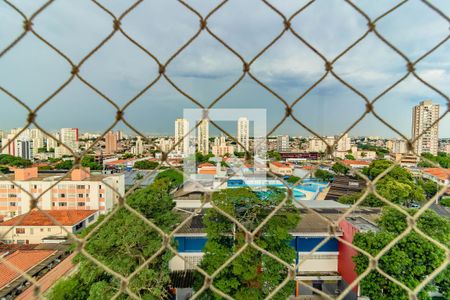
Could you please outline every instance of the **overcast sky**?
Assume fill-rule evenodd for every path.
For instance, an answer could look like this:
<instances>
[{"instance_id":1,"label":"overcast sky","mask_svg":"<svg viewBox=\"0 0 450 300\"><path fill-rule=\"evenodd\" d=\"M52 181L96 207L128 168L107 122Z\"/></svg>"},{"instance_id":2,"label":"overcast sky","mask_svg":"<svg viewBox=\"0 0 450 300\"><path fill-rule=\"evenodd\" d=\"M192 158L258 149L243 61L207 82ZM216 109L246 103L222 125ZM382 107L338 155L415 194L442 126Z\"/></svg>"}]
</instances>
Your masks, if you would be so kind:
<instances>
[{"instance_id":1,"label":"overcast sky","mask_svg":"<svg viewBox=\"0 0 450 300\"><path fill-rule=\"evenodd\" d=\"M242 61L203 31L198 38L168 65L167 75L183 90L204 105L208 105L242 75ZM41 41L29 34L8 53L0 59L0 85L34 108L69 78L71 66ZM121 106L136 94L157 76L158 68L152 59L119 32L80 68L80 75ZM111 17L90 1L57 0L35 19L33 29L77 63L109 34L112 28ZM122 20L122 28L163 63L199 29L199 18L175 0L146 0ZM284 36L252 65L251 70L256 77L275 91L290 104L325 73L323 61L288 31ZM249 61L283 30L282 19L260 0L230 0L208 20L208 27ZM342 0L318 0L293 20L292 27L331 61L367 29L366 20ZM335 63L334 68L336 72L371 100L406 73L406 62L372 33L367 38ZM294 115L318 133L325 135L338 134L350 126L365 110L364 100L329 75L322 83L294 107ZM417 59L449 34L449 24L420 1L411 0L394 12L377 23L377 30L412 60ZM114 108L76 78L38 113L38 123L50 130L66 127L78 127L83 131L100 132L114 122ZM144 133L173 134L175 118L182 116L184 108L197 107L177 91L163 78L126 110L125 117ZM446 100L411 76L375 103L375 109L384 119L410 137L412 107L424 99L430 99L441 105L441 114L447 112ZM282 103L247 75L240 84L217 104L215 108L267 108L269 130L283 117L284 108ZM417 74L446 94L450 95L450 40L417 65ZM0 50L10 44L22 31L22 17L2 1L0 7ZM22 126L26 117L26 111L0 91L0 128L5 129ZM371 115L351 131L351 135L374 135L392 137L397 135ZM378 17L399 1L385 0L357 0L357 4L372 18ZM274 0L270 2L288 17L307 1ZM287 120L276 132L293 135L310 135L291 120ZM204 16L220 1L196 0L188 2ZM108 1L101 2L115 14L120 15L133 1ZM12 1L27 15L31 15L43 1ZM440 125L440 137L450 137L450 118L448 114ZM450 16L450 1L431 1L446 14Z\"/></svg>"}]
</instances>

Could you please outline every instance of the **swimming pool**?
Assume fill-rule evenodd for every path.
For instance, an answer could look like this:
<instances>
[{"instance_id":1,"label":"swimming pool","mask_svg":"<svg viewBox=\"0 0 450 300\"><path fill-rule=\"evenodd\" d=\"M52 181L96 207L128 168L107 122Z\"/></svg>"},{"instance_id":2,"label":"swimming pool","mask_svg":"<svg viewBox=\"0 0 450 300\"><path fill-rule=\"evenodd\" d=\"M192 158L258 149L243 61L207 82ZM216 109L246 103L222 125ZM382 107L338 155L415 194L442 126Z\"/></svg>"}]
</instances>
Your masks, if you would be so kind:
<instances>
[{"instance_id":1,"label":"swimming pool","mask_svg":"<svg viewBox=\"0 0 450 300\"><path fill-rule=\"evenodd\" d=\"M315 200L318 194L324 190L328 185L330 183L326 182L320 181L314 178L308 178L303 180L301 184L295 186L289 185L293 191L293 195L296 200ZM284 184L277 180L265 179L261 180L233 179L229 179L227 183L228 188L251 187L271 187L286 188ZM260 191L261 195L264 195L265 191Z\"/></svg>"}]
</instances>

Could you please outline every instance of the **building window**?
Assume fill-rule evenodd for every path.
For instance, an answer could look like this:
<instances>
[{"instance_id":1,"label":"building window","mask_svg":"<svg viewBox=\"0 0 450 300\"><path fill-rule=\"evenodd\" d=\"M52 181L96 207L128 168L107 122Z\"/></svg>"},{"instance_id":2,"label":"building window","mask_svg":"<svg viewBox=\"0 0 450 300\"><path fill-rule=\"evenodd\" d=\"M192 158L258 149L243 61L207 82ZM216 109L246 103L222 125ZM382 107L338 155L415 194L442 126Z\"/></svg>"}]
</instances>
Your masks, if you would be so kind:
<instances>
[{"instance_id":1,"label":"building window","mask_svg":"<svg viewBox=\"0 0 450 300\"><path fill-rule=\"evenodd\" d=\"M78 206L85 206L85 203L83 202L78 202Z\"/></svg>"},{"instance_id":2,"label":"building window","mask_svg":"<svg viewBox=\"0 0 450 300\"><path fill-rule=\"evenodd\" d=\"M95 215L93 215L89 217L88 220L90 222L91 222L95 219Z\"/></svg>"},{"instance_id":3,"label":"building window","mask_svg":"<svg viewBox=\"0 0 450 300\"><path fill-rule=\"evenodd\" d=\"M63 207L67 206L67 203L66 202L60 202L57 204L61 207Z\"/></svg>"},{"instance_id":4,"label":"building window","mask_svg":"<svg viewBox=\"0 0 450 300\"><path fill-rule=\"evenodd\" d=\"M14 185L10 185L10 188L13 189L16 187Z\"/></svg>"},{"instance_id":5,"label":"building window","mask_svg":"<svg viewBox=\"0 0 450 300\"><path fill-rule=\"evenodd\" d=\"M103 194L99 194L99 198L103 198Z\"/></svg>"},{"instance_id":6,"label":"building window","mask_svg":"<svg viewBox=\"0 0 450 300\"><path fill-rule=\"evenodd\" d=\"M12 206L16 206L16 202L9 202L9 205Z\"/></svg>"},{"instance_id":7,"label":"building window","mask_svg":"<svg viewBox=\"0 0 450 300\"><path fill-rule=\"evenodd\" d=\"M11 198L16 198L17 196L17 194L8 194L8 197Z\"/></svg>"},{"instance_id":8,"label":"building window","mask_svg":"<svg viewBox=\"0 0 450 300\"><path fill-rule=\"evenodd\" d=\"M65 198L65 194L60 194L59 197L61 198Z\"/></svg>"},{"instance_id":9,"label":"building window","mask_svg":"<svg viewBox=\"0 0 450 300\"><path fill-rule=\"evenodd\" d=\"M77 189L84 189L85 187L85 185L77 185Z\"/></svg>"},{"instance_id":10,"label":"building window","mask_svg":"<svg viewBox=\"0 0 450 300\"><path fill-rule=\"evenodd\" d=\"M78 198L83 198L83 194L78 194Z\"/></svg>"},{"instance_id":11,"label":"building window","mask_svg":"<svg viewBox=\"0 0 450 300\"><path fill-rule=\"evenodd\" d=\"M16 234L25 234L25 228L16 228Z\"/></svg>"},{"instance_id":12,"label":"building window","mask_svg":"<svg viewBox=\"0 0 450 300\"><path fill-rule=\"evenodd\" d=\"M47 231L50 232L51 232L51 228L47 228Z\"/></svg>"},{"instance_id":13,"label":"building window","mask_svg":"<svg viewBox=\"0 0 450 300\"><path fill-rule=\"evenodd\" d=\"M41 228L40 231L43 232L44 230L45 229Z\"/></svg>"},{"instance_id":14,"label":"building window","mask_svg":"<svg viewBox=\"0 0 450 300\"><path fill-rule=\"evenodd\" d=\"M34 234L34 229L32 228L30 228L30 234Z\"/></svg>"},{"instance_id":15,"label":"building window","mask_svg":"<svg viewBox=\"0 0 450 300\"><path fill-rule=\"evenodd\" d=\"M37 189L37 185L33 185L33 189Z\"/></svg>"}]
</instances>

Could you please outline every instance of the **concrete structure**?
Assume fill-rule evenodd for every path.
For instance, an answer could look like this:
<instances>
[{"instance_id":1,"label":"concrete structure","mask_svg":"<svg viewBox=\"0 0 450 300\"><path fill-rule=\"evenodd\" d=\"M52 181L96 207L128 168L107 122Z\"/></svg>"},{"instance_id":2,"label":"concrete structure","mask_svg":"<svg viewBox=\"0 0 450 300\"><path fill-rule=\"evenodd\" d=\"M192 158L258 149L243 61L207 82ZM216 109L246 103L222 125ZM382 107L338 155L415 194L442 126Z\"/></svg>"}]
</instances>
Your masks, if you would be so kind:
<instances>
[{"instance_id":1,"label":"concrete structure","mask_svg":"<svg viewBox=\"0 0 450 300\"><path fill-rule=\"evenodd\" d=\"M22 157L20 158L31 160L33 159L33 142L30 140L15 140L16 145L15 148L15 156Z\"/></svg>"},{"instance_id":2,"label":"concrete structure","mask_svg":"<svg viewBox=\"0 0 450 300\"><path fill-rule=\"evenodd\" d=\"M281 136L277 136L277 151L280 152L287 152L290 150L289 143L289 136L287 135L279 135Z\"/></svg>"},{"instance_id":3,"label":"concrete structure","mask_svg":"<svg viewBox=\"0 0 450 300\"><path fill-rule=\"evenodd\" d=\"M338 140L336 150L339 151L349 151L351 148L351 140L348 134L344 134L341 138L341 139Z\"/></svg>"},{"instance_id":4,"label":"concrete structure","mask_svg":"<svg viewBox=\"0 0 450 300\"><path fill-rule=\"evenodd\" d=\"M135 145L131 148L131 153L137 156L142 155L144 151L144 148L142 138L139 136L137 136Z\"/></svg>"},{"instance_id":5,"label":"concrete structure","mask_svg":"<svg viewBox=\"0 0 450 300\"><path fill-rule=\"evenodd\" d=\"M111 131L109 131L105 136L105 154L114 154L117 150L117 135L115 134Z\"/></svg>"},{"instance_id":6,"label":"concrete structure","mask_svg":"<svg viewBox=\"0 0 450 300\"><path fill-rule=\"evenodd\" d=\"M59 243L64 242L68 232L75 233L95 222L98 218L99 213L95 210L66 210L62 211L48 210L43 212L36 208L22 216L17 216L0 224L0 236L3 236L2 241L7 244L15 243L22 244L34 244L54 242ZM50 215L57 223L54 223L46 214Z\"/></svg>"},{"instance_id":7,"label":"concrete structure","mask_svg":"<svg viewBox=\"0 0 450 300\"><path fill-rule=\"evenodd\" d=\"M207 155L209 152L209 121L205 119L200 121L200 124L197 128L197 151L203 154L203 155Z\"/></svg>"},{"instance_id":8,"label":"concrete structure","mask_svg":"<svg viewBox=\"0 0 450 300\"><path fill-rule=\"evenodd\" d=\"M404 140L390 140L386 142L386 147L391 153L396 154L405 154L408 152L407 149L407 142Z\"/></svg>"},{"instance_id":9,"label":"concrete structure","mask_svg":"<svg viewBox=\"0 0 450 300\"><path fill-rule=\"evenodd\" d=\"M237 151L240 152L249 151L249 130L250 130L249 126L249 122L248 118L244 117L242 117L238 119L237 124L237 140L241 145L237 144Z\"/></svg>"},{"instance_id":10,"label":"concrete structure","mask_svg":"<svg viewBox=\"0 0 450 300\"><path fill-rule=\"evenodd\" d=\"M60 131L60 138L62 143L69 148L74 152L77 152L78 150L79 133L78 128L62 128ZM70 151L66 148L60 145L58 148L59 148L59 152L61 156L64 155L72 155Z\"/></svg>"},{"instance_id":11,"label":"concrete structure","mask_svg":"<svg viewBox=\"0 0 450 300\"><path fill-rule=\"evenodd\" d=\"M177 145L176 145L175 150L180 153L185 153L188 151L189 143L189 136L187 136L189 131L189 123L187 119L182 119L180 118L175 120L175 144L177 144L180 140L181 142Z\"/></svg>"},{"instance_id":12,"label":"concrete structure","mask_svg":"<svg viewBox=\"0 0 450 300\"><path fill-rule=\"evenodd\" d=\"M414 145L416 153L420 155L423 153L430 153L437 156L438 150L438 130L439 128L438 123L434 123L439 119L439 104L433 104L431 100L427 100L423 101L418 105L413 108L412 119L412 139L417 139Z\"/></svg>"},{"instance_id":13,"label":"concrete structure","mask_svg":"<svg viewBox=\"0 0 450 300\"><path fill-rule=\"evenodd\" d=\"M16 169L13 174L6 175L8 180L0 180L0 215L8 217L12 217L27 213L30 209L30 197L26 192L38 198L38 207L45 210L99 210L102 214L112 210L114 204L118 201L119 195L123 196L125 187L123 174L99 175L95 175L91 174L89 168L73 170L69 176L64 178L54 186L55 182L67 175L63 173L38 173L37 167L24 169ZM46 189L50 190L41 195ZM13 185L10 180L15 180ZM112 188L108 187L106 184L110 185Z\"/></svg>"},{"instance_id":14,"label":"concrete structure","mask_svg":"<svg viewBox=\"0 0 450 300\"><path fill-rule=\"evenodd\" d=\"M312 137L314 138L309 139L308 144L308 151L313 152L326 152L327 148L327 144L331 146L334 144L335 140L335 138L333 137L323 137L323 140L317 137Z\"/></svg>"},{"instance_id":15,"label":"concrete structure","mask_svg":"<svg viewBox=\"0 0 450 300\"><path fill-rule=\"evenodd\" d=\"M269 168L271 172L277 175L284 176L291 176L293 173L293 164L289 163L279 162L270 162L269 164Z\"/></svg>"}]
</instances>

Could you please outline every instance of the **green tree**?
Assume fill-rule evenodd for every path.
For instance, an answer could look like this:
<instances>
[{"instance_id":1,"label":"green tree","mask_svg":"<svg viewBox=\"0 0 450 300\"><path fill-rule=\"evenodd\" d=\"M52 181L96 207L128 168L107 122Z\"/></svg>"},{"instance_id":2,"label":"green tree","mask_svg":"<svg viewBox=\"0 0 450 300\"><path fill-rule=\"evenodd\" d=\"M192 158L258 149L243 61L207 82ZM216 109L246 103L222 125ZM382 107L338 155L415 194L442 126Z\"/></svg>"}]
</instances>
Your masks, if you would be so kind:
<instances>
[{"instance_id":1,"label":"green tree","mask_svg":"<svg viewBox=\"0 0 450 300\"><path fill-rule=\"evenodd\" d=\"M124 276L128 276L155 254L162 245L162 237L146 223L125 208L120 208L89 240L86 245L86 250L95 257L110 268ZM49 298L54 300L77 299L109 299L120 289L120 282L81 254L78 254L74 260L78 265L78 271L71 277L60 282L51 290ZM135 192L127 199L127 203L146 218L151 221L164 231L168 232L173 229L178 221L177 215L172 212L174 204L170 195L170 182L168 178L163 178L146 187ZM129 288L142 299L161 299L166 297L170 280L168 262L173 255L165 250L144 268L130 281ZM84 236L93 228L89 228L81 234ZM130 297L121 296L122 300Z\"/></svg>"},{"instance_id":2,"label":"green tree","mask_svg":"<svg viewBox=\"0 0 450 300\"><path fill-rule=\"evenodd\" d=\"M351 160L355 160L355 157L351 154L346 154L345 157L346 159Z\"/></svg>"},{"instance_id":3,"label":"green tree","mask_svg":"<svg viewBox=\"0 0 450 300\"><path fill-rule=\"evenodd\" d=\"M439 203L440 203L440 205L448 207L450 207L450 197L445 197L441 199Z\"/></svg>"},{"instance_id":4,"label":"green tree","mask_svg":"<svg viewBox=\"0 0 450 300\"><path fill-rule=\"evenodd\" d=\"M288 183L293 184L297 183L300 179L300 177L294 176L290 176L287 180Z\"/></svg>"},{"instance_id":5,"label":"green tree","mask_svg":"<svg viewBox=\"0 0 450 300\"><path fill-rule=\"evenodd\" d=\"M214 286L236 299L263 299L286 278L287 274L286 268L274 260L249 246L227 267L214 279ZM270 191L270 196L262 201L252 190L246 188L222 190L213 195L213 200L216 205L234 217L250 231L254 230L261 222L285 196L284 191L274 189ZM208 240L204 249L205 254L200 266L210 274L226 261L232 254L243 246L245 242L245 233L216 210L209 208L204 217L204 222L208 236ZM288 245L292 237L288 230L297 226L299 219L299 213L289 204L285 209L272 217L269 221L254 237L254 242L264 249L270 252L288 263L293 263L295 259L295 250ZM289 282L273 299L285 299L291 294L294 287L293 282ZM221 298L209 291L203 294L203 299L219 299ZM203 277L198 275L194 289L200 288L203 283Z\"/></svg>"},{"instance_id":6,"label":"green tree","mask_svg":"<svg viewBox=\"0 0 450 300\"><path fill-rule=\"evenodd\" d=\"M384 203L374 195L370 193L365 198L359 205L360 206L376 207L380 207L384 205ZM360 198L363 193L363 192L359 193L355 193L353 194L340 196L337 201L344 204L352 205Z\"/></svg>"},{"instance_id":7,"label":"green tree","mask_svg":"<svg viewBox=\"0 0 450 300\"><path fill-rule=\"evenodd\" d=\"M73 166L73 161L71 160L63 160L56 164L55 167L56 169L63 170L70 170Z\"/></svg>"},{"instance_id":8,"label":"green tree","mask_svg":"<svg viewBox=\"0 0 450 300\"><path fill-rule=\"evenodd\" d=\"M134 155L130 153L124 153L121 158L124 159L129 159L134 157Z\"/></svg>"},{"instance_id":9,"label":"green tree","mask_svg":"<svg viewBox=\"0 0 450 300\"><path fill-rule=\"evenodd\" d=\"M332 166L332 170L337 174L339 174L346 175L350 169L344 164L338 161Z\"/></svg>"},{"instance_id":10,"label":"green tree","mask_svg":"<svg viewBox=\"0 0 450 300\"><path fill-rule=\"evenodd\" d=\"M155 169L159 164L160 163L152 161L146 160L142 160L140 161L136 161L134 164L134 168L138 169L149 170Z\"/></svg>"},{"instance_id":11,"label":"green tree","mask_svg":"<svg viewBox=\"0 0 450 300\"><path fill-rule=\"evenodd\" d=\"M443 152L439 152L437 156L435 156L429 153L423 153L421 156L429 160L437 163L443 168L450 168L450 157L447 153ZM433 165L427 162L423 161L419 162L418 166L423 167L434 167Z\"/></svg>"},{"instance_id":12,"label":"green tree","mask_svg":"<svg viewBox=\"0 0 450 300\"><path fill-rule=\"evenodd\" d=\"M437 193L438 189L438 187L437 183L433 182L432 180L422 179L418 179L417 182L422 188L424 191L428 199L430 199Z\"/></svg>"},{"instance_id":13,"label":"green tree","mask_svg":"<svg viewBox=\"0 0 450 300\"><path fill-rule=\"evenodd\" d=\"M201 154L203 153L197 152L195 154L196 163L199 164L207 162L209 162L210 158L211 158L215 156L211 153L209 153L206 155Z\"/></svg>"},{"instance_id":14,"label":"green tree","mask_svg":"<svg viewBox=\"0 0 450 300\"><path fill-rule=\"evenodd\" d=\"M445 259L444 251L434 245L413 230L388 251L379 261L379 267L391 276L413 289L433 271L440 266ZM378 222L380 232L369 232L356 234L353 243L374 256L407 227L406 216L393 208L385 207ZM361 282L361 294L375 300L380 299L409 299L407 293L400 287L376 271L372 271ZM426 211L418 220L417 225L424 233L449 247L450 238L450 221L438 215L432 211ZM448 267L419 293L419 299L428 299L426 291L436 290L444 294L447 299L450 295L450 267ZM353 258L356 265L356 272L360 274L365 271L369 262L367 257L361 253ZM408 210L412 214L416 210Z\"/></svg>"},{"instance_id":15,"label":"green tree","mask_svg":"<svg viewBox=\"0 0 450 300\"><path fill-rule=\"evenodd\" d=\"M28 167L32 165L32 162L29 160L14 156L6 154L0 154L0 165L2 165L14 167Z\"/></svg>"},{"instance_id":16,"label":"green tree","mask_svg":"<svg viewBox=\"0 0 450 300\"><path fill-rule=\"evenodd\" d=\"M329 181L333 180L334 177L333 174L325 170L318 169L317 171L316 169L314 176L319 179L323 181Z\"/></svg>"},{"instance_id":17,"label":"green tree","mask_svg":"<svg viewBox=\"0 0 450 300\"><path fill-rule=\"evenodd\" d=\"M281 154L278 152L274 150L269 150L271 151L267 151L267 155L269 159L274 161L278 161L282 160Z\"/></svg>"},{"instance_id":18,"label":"green tree","mask_svg":"<svg viewBox=\"0 0 450 300\"><path fill-rule=\"evenodd\" d=\"M102 170L102 165L95 161L95 160L94 156L88 155L86 156L84 156L81 161L81 165L84 167L88 167L92 170Z\"/></svg>"},{"instance_id":19,"label":"green tree","mask_svg":"<svg viewBox=\"0 0 450 300\"><path fill-rule=\"evenodd\" d=\"M173 169L169 169L159 173L158 174L155 179L155 181L161 180L163 179L167 179L170 188L172 189L178 186L184 182L183 176L180 172Z\"/></svg>"}]
</instances>

